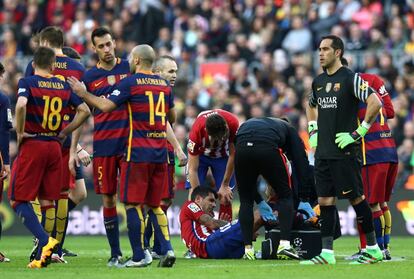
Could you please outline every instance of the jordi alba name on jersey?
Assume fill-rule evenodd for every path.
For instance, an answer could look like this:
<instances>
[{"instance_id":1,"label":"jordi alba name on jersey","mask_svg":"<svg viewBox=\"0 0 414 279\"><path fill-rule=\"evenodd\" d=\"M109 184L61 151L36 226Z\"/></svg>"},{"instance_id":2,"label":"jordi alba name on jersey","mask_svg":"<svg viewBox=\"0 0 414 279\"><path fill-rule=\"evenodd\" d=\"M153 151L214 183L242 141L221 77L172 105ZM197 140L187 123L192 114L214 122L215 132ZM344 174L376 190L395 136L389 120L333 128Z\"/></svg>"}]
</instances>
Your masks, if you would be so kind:
<instances>
[{"instance_id":1,"label":"jordi alba name on jersey","mask_svg":"<svg viewBox=\"0 0 414 279\"><path fill-rule=\"evenodd\" d=\"M122 104L113 111L105 114L96 108L93 113L94 117L94 132L93 143L94 157L103 157L123 154L125 147L128 134L128 112L125 104ZM89 92L99 97L106 98L113 92L120 81L130 75L129 61L118 58L116 64L111 70L106 70L99 66L99 64L86 72L83 79Z\"/></svg>"},{"instance_id":2,"label":"jordi alba name on jersey","mask_svg":"<svg viewBox=\"0 0 414 279\"><path fill-rule=\"evenodd\" d=\"M84 66L75 60L71 58L64 55L56 55L56 60L55 65L54 63L55 68L52 74L56 77L64 81L66 80L66 77L73 76L79 80L82 80L85 70ZM76 113L73 107L69 106L65 109L65 113L63 125L65 126L70 123L73 119ZM25 74L26 77L34 75L34 69L31 61L27 66ZM68 136L63 144L63 148L69 148L71 143L71 136Z\"/></svg>"},{"instance_id":3,"label":"jordi alba name on jersey","mask_svg":"<svg viewBox=\"0 0 414 279\"><path fill-rule=\"evenodd\" d=\"M167 163L167 140L166 136L167 114L171 105L172 98L170 98L171 88L167 81L156 75L145 73L136 73L122 80L116 88L110 95L108 99L112 101L118 106L126 103L128 114L128 135L126 151L126 161L154 163Z\"/></svg>"},{"instance_id":4,"label":"jordi alba name on jersey","mask_svg":"<svg viewBox=\"0 0 414 279\"><path fill-rule=\"evenodd\" d=\"M36 135L39 139L48 140L57 140L57 136L62 129L65 115L64 111L67 107L72 106L76 107L82 104L82 100L72 92L68 84L60 79L52 76L46 77L36 75L20 79L18 86L18 96L26 97L28 100L26 112L25 127L25 132Z\"/></svg>"}]
</instances>

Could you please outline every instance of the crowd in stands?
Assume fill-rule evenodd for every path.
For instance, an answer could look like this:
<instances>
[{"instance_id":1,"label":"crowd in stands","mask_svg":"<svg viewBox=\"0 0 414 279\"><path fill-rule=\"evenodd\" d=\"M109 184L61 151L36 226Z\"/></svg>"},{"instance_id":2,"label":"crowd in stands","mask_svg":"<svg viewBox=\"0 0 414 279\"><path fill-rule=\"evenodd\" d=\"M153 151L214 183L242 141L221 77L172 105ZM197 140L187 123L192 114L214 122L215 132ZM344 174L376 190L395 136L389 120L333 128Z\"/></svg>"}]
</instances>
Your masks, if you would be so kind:
<instances>
[{"instance_id":1,"label":"crowd in stands","mask_svg":"<svg viewBox=\"0 0 414 279\"><path fill-rule=\"evenodd\" d=\"M383 78L393 101L396 115L390 122L398 148L400 163L400 188L412 171L411 159L414 148L414 124L413 120L414 86L414 0L341 0L337 1L281 0L119 0L2 0L0 4L0 59L7 70L0 88L15 104L17 82L22 76L36 45L33 35L49 24L59 26L65 31L67 45L77 50L82 56L82 61L88 69L98 61L92 50L90 36L93 29L103 25L111 29L116 39L118 56L125 58L135 44L151 44L160 55L169 54L176 58L179 66L178 76L174 90L176 108L178 116L175 128L178 138L184 147L189 128L200 111L215 108L221 108L235 113L241 121L251 117L268 116L280 117L285 115L296 125L306 141L306 120L304 108L313 78L320 72L317 48L322 36L333 34L343 38L346 48L345 55L354 71L378 74ZM222 62L228 70L228 74L204 75L199 66L211 61ZM92 118L84 128L81 141L92 154ZM16 155L16 148L11 148L11 156Z\"/></svg>"}]
</instances>

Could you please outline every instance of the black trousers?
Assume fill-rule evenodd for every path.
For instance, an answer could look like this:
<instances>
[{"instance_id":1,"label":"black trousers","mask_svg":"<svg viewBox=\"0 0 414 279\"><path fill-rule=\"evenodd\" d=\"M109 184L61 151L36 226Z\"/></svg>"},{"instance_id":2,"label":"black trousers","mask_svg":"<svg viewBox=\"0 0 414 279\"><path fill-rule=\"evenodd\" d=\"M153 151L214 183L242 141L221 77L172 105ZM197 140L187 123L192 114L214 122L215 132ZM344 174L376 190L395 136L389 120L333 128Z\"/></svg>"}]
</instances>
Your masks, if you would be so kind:
<instances>
[{"instance_id":1,"label":"black trousers","mask_svg":"<svg viewBox=\"0 0 414 279\"><path fill-rule=\"evenodd\" d=\"M260 174L274 190L277 195L279 202L281 206L279 214L279 221L281 229L281 239L286 240L290 240L290 234L293 218L293 203L290 179L285 157L282 155L282 151L274 147L265 145L259 145L244 143L238 143L236 146L235 163L235 172L241 205L240 207L239 218L245 243L245 245L251 245L253 232L253 204L257 195L257 181Z\"/></svg>"}]
</instances>

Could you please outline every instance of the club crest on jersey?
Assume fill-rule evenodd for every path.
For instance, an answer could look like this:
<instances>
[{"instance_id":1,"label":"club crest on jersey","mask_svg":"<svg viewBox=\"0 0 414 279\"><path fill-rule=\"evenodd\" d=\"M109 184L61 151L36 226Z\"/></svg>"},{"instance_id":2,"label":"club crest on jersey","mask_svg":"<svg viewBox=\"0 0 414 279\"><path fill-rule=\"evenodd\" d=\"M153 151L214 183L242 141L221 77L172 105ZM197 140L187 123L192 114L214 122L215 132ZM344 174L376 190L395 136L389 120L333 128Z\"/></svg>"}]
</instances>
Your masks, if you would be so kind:
<instances>
[{"instance_id":1,"label":"club crest on jersey","mask_svg":"<svg viewBox=\"0 0 414 279\"><path fill-rule=\"evenodd\" d=\"M112 86L113 85L116 83L116 77L113 75L111 75L107 77L107 80L108 84Z\"/></svg>"},{"instance_id":2,"label":"club crest on jersey","mask_svg":"<svg viewBox=\"0 0 414 279\"><path fill-rule=\"evenodd\" d=\"M328 92L330 91L332 87L332 83L330 82L326 84L325 91Z\"/></svg>"},{"instance_id":3,"label":"club crest on jersey","mask_svg":"<svg viewBox=\"0 0 414 279\"><path fill-rule=\"evenodd\" d=\"M333 89L336 93L337 92L340 90L340 83L335 83Z\"/></svg>"}]
</instances>

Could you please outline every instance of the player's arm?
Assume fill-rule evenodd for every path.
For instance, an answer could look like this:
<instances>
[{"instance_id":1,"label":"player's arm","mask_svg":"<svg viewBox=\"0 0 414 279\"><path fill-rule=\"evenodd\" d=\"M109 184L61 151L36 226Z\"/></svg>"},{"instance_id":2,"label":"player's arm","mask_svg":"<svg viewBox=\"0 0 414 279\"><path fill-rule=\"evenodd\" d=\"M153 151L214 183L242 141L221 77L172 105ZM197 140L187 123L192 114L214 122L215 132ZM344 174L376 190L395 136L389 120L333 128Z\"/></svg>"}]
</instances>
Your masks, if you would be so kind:
<instances>
[{"instance_id":1,"label":"player's arm","mask_svg":"<svg viewBox=\"0 0 414 279\"><path fill-rule=\"evenodd\" d=\"M376 93L378 93L370 87L367 82L362 79L359 74L354 74L356 75L352 75L353 92L356 98L357 98L361 101L366 102L367 106L366 111L363 122L359 126L355 131L351 133L347 132L341 132L336 134L336 138L335 143L337 143L339 148L343 149L350 144L354 143L366 135L369 129L379 113L379 112L382 107L382 103Z\"/></svg>"},{"instance_id":2,"label":"player's arm","mask_svg":"<svg viewBox=\"0 0 414 279\"><path fill-rule=\"evenodd\" d=\"M90 115L90 111L89 107L84 103L82 103L76 107L76 113L74 118L61 132L62 135L67 136L82 125ZM74 149L76 153L76 151L77 141L75 146L74 144ZM79 136L78 135L77 140L79 140ZM71 147L72 149L72 145L71 143Z\"/></svg>"},{"instance_id":3,"label":"player's arm","mask_svg":"<svg viewBox=\"0 0 414 279\"><path fill-rule=\"evenodd\" d=\"M170 108L167 114L168 123L169 122L172 126L176 121L176 112L175 108Z\"/></svg>"},{"instance_id":4,"label":"player's arm","mask_svg":"<svg viewBox=\"0 0 414 279\"><path fill-rule=\"evenodd\" d=\"M317 120L318 117L316 96L313 90L312 91L309 97L308 107L307 105L305 109L308 122L309 143L312 149L317 147L317 135L318 131ZM313 84L312 87L313 89Z\"/></svg>"},{"instance_id":5,"label":"player's arm","mask_svg":"<svg viewBox=\"0 0 414 279\"><path fill-rule=\"evenodd\" d=\"M0 126L1 127L0 134L0 151L4 162L3 166L3 170L1 170L0 179L6 179L10 172L9 145L10 141L10 131L9 131L12 127L12 118L9 99L5 95L2 99L1 97L0 112L1 120L2 122Z\"/></svg>"},{"instance_id":6,"label":"player's arm","mask_svg":"<svg viewBox=\"0 0 414 279\"><path fill-rule=\"evenodd\" d=\"M117 105L112 101L108 99L95 96L91 93L87 92L85 84L73 77L68 77L67 80L73 91L89 105L98 109L104 112L110 112L116 109Z\"/></svg>"},{"instance_id":7,"label":"player's arm","mask_svg":"<svg viewBox=\"0 0 414 279\"><path fill-rule=\"evenodd\" d=\"M26 114L26 110L27 106L28 98L24 96L19 96L17 100L15 111L16 132L17 138L17 146L19 147L24 137L24 133Z\"/></svg>"},{"instance_id":8,"label":"player's arm","mask_svg":"<svg viewBox=\"0 0 414 279\"><path fill-rule=\"evenodd\" d=\"M201 215L198 221L203 225L209 228L210 229L215 230L219 228L228 224L228 222L223 220L215 219L209 215L208 214L205 214Z\"/></svg>"},{"instance_id":9,"label":"player's arm","mask_svg":"<svg viewBox=\"0 0 414 279\"><path fill-rule=\"evenodd\" d=\"M220 201L223 203L231 202L232 198L232 191L230 187L230 181L234 171L235 146L233 142L229 142L229 156L226 167L225 174L224 173L223 181L218 192L220 198L225 200Z\"/></svg>"},{"instance_id":10,"label":"player's arm","mask_svg":"<svg viewBox=\"0 0 414 279\"><path fill-rule=\"evenodd\" d=\"M286 142L286 152L292 161L293 163L294 169L297 173L297 176L299 180L298 195L301 200L309 200L314 184L312 184L313 178L309 169L309 162L305 151L305 147L303 142L295 128L289 124L288 131L288 136Z\"/></svg>"},{"instance_id":11,"label":"player's arm","mask_svg":"<svg viewBox=\"0 0 414 279\"><path fill-rule=\"evenodd\" d=\"M197 188L195 187L200 186L200 183L198 175L199 161L199 155L193 155L189 153L188 158L188 178L192 189Z\"/></svg>"},{"instance_id":12,"label":"player's arm","mask_svg":"<svg viewBox=\"0 0 414 279\"><path fill-rule=\"evenodd\" d=\"M167 121L167 139L173 147L176 154L179 160L179 166L181 167L186 165L187 163L187 157L183 151L176 137L169 121Z\"/></svg>"}]
</instances>

